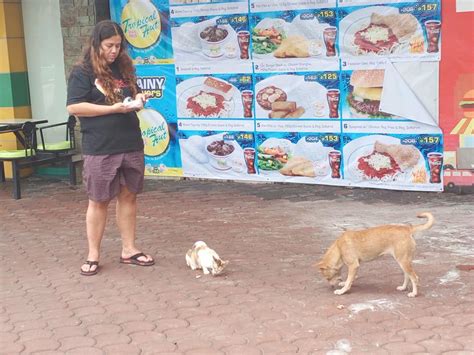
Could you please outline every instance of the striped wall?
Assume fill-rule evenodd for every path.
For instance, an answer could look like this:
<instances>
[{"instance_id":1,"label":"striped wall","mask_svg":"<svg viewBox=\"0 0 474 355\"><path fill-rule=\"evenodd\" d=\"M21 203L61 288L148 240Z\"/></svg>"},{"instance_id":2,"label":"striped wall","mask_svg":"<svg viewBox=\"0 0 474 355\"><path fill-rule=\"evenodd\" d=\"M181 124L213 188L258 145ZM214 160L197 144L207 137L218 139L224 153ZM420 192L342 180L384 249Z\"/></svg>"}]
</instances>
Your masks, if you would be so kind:
<instances>
[{"instance_id":1,"label":"striped wall","mask_svg":"<svg viewBox=\"0 0 474 355\"><path fill-rule=\"evenodd\" d=\"M31 117L31 111L27 67L22 15L21 0L0 0L0 124L2 119L19 118L27 118ZM12 134L4 134L0 136L0 149L15 149L18 147L16 137ZM5 162L5 174L7 178L11 177L11 165ZM21 171L21 175L30 174L31 168Z\"/></svg>"},{"instance_id":2,"label":"striped wall","mask_svg":"<svg viewBox=\"0 0 474 355\"><path fill-rule=\"evenodd\" d=\"M0 121L4 118L26 118L31 117L30 97L29 92L25 45L23 27L21 0L0 0Z\"/></svg>"}]
</instances>

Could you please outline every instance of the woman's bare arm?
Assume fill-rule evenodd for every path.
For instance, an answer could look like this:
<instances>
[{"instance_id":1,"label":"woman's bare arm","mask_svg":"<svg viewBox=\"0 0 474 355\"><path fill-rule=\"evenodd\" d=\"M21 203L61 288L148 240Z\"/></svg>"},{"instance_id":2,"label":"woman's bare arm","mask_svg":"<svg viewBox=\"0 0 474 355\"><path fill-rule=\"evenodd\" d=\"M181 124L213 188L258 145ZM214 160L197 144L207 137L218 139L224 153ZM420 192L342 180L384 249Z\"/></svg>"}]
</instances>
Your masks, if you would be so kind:
<instances>
[{"instance_id":1,"label":"woman's bare arm","mask_svg":"<svg viewBox=\"0 0 474 355\"><path fill-rule=\"evenodd\" d=\"M82 103L72 104L67 106L67 110L69 114L82 117L92 117L112 114L117 113L127 113L135 110L126 107L123 103L117 103L113 105L100 105L84 102L80 102Z\"/></svg>"}]
</instances>

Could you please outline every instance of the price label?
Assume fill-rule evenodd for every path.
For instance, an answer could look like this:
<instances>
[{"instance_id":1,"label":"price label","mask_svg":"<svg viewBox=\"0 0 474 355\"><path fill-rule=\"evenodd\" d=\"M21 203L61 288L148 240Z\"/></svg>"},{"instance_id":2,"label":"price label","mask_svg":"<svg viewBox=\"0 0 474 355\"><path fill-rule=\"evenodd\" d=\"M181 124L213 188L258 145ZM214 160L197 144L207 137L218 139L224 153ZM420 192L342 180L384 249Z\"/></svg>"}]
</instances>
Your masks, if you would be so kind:
<instances>
[{"instance_id":1,"label":"price label","mask_svg":"<svg viewBox=\"0 0 474 355\"><path fill-rule=\"evenodd\" d=\"M300 15L300 19L303 20L313 20L315 17L316 16L312 13L303 13Z\"/></svg>"},{"instance_id":2,"label":"price label","mask_svg":"<svg viewBox=\"0 0 474 355\"><path fill-rule=\"evenodd\" d=\"M316 18L334 18L335 16L335 11L331 10L322 10L318 12L317 12L316 16L318 17Z\"/></svg>"},{"instance_id":3,"label":"price label","mask_svg":"<svg viewBox=\"0 0 474 355\"><path fill-rule=\"evenodd\" d=\"M337 80L338 78L338 74L336 73L330 72L332 73L327 72L329 73L324 73L319 75L319 79L322 80Z\"/></svg>"},{"instance_id":4,"label":"price label","mask_svg":"<svg viewBox=\"0 0 474 355\"><path fill-rule=\"evenodd\" d=\"M253 140L253 134L251 133L241 133L237 135L237 139L240 140Z\"/></svg>"},{"instance_id":5,"label":"price label","mask_svg":"<svg viewBox=\"0 0 474 355\"><path fill-rule=\"evenodd\" d=\"M402 145L411 145L416 144L417 141L416 138L404 138L406 139L402 139L401 142Z\"/></svg>"},{"instance_id":6,"label":"price label","mask_svg":"<svg viewBox=\"0 0 474 355\"><path fill-rule=\"evenodd\" d=\"M335 143L339 142L339 136L337 135L331 135L330 134L321 136L320 137L321 142L326 143Z\"/></svg>"},{"instance_id":7,"label":"price label","mask_svg":"<svg viewBox=\"0 0 474 355\"><path fill-rule=\"evenodd\" d=\"M416 10L419 11L426 12L430 12L437 11L438 7L438 4L436 3L424 3L426 4L422 4L416 7Z\"/></svg>"},{"instance_id":8,"label":"price label","mask_svg":"<svg viewBox=\"0 0 474 355\"><path fill-rule=\"evenodd\" d=\"M216 24L219 25L225 25L229 24L229 19L225 18L220 18L216 20Z\"/></svg>"},{"instance_id":9,"label":"price label","mask_svg":"<svg viewBox=\"0 0 474 355\"><path fill-rule=\"evenodd\" d=\"M241 82L239 83L246 84L251 83L251 76L247 76L247 75L245 76L241 76L239 80Z\"/></svg>"},{"instance_id":10,"label":"price label","mask_svg":"<svg viewBox=\"0 0 474 355\"><path fill-rule=\"evenodd\" d=\"M308 74L304 76L304 81L311 82L324 80L327 81L334 81L338 80L338 74L334 72L324 72L326 73L316 74Z\"/></svg>"},{"instance_id":11,"label":"price label","mask_svg":"<svg viewBox=\"0 0 474 355\"><path fill-rule=\"evenodd\" d=\"M241 15L237 16L234 16L230 18L230 22L234 24L239 24L246 23L247 21L247 16Z\"/></svg>"},{"instance_id":12,"label":"price label","mask_svg":"<svg viewBox=\"0 0 474 355\"><path fill-rule=\"evenodd\" d=\"M430 145L437 144L440 142L440 138L435 136L422 136L424 137L419 137L418 142L421 144L426 145Z\"/></svg>"},{"instance_id":13,"label":"price label","mask_svg":"<svg viewBox=\"0 0 474 355\"><path fill-rule=\"evenodd\" d=\"M318 136L314 136L310 135L312 136L307 136L305 137L305 141L309 143L316 143L320 141L320 138Z\"/></svg>"}]
</instances>

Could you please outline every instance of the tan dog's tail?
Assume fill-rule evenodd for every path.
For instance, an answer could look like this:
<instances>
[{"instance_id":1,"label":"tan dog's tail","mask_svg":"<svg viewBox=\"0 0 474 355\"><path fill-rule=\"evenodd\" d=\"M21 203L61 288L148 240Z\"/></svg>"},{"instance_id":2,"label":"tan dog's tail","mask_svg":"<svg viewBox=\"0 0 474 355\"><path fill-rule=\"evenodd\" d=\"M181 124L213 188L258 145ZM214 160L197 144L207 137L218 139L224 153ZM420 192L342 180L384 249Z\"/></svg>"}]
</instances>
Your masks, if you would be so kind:
<instances>
[{"instance_id":1,"label":"tan dog's tail","mask_svg":"<svg viewBox=\"0 0 474 355\"><path fill-rule=\"evenodd\" d=\"M432 214L428 212L422 212L424 213L420 213L416 216L419 218L426 218L428 219L426 223L424 224L413 226L412 227L413 232L416 232L426 230L432 227L432 226L434 222L434 218Z\"/></svg>"}]
</instances>

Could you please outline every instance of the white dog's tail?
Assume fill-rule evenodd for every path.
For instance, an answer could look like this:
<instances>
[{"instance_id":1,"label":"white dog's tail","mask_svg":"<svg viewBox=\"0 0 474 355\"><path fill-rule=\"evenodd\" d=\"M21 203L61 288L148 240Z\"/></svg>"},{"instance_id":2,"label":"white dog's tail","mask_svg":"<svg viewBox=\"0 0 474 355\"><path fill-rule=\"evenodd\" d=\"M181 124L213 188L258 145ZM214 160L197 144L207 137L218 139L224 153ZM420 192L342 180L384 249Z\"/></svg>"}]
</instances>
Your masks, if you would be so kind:
<instances>
[{"instance_id":1,"label":"white dog's tail","mask_svg":"<svg viewBox=\"0 0 474 355\"><path fill-rule=\"evenodd\" d=\"M416 216L419 218L427 218L427 222L424 224L413 226L412 227L413 232L416 232L426 230L432 227L432 226L434 222L434 218L432 214L428 212L422 212L424 213L420 213Z\"/></svg>"}]
</instances>

